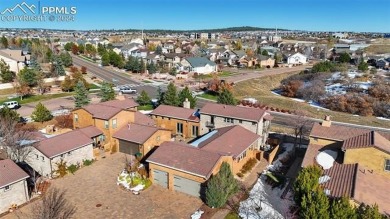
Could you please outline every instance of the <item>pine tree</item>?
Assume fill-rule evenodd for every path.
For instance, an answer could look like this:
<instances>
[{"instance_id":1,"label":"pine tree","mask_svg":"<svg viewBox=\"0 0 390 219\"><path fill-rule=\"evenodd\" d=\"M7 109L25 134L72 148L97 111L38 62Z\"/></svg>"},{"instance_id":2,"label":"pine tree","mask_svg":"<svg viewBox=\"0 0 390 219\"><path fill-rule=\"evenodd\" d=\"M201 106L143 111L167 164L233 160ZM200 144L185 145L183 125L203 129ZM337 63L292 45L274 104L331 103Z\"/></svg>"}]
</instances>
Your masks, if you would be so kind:
<instances>
[{"instance_id":1,"label":"pine tree","mask_svg":"<svg viewBox=\"0 0 390 219\"><path fill-rule=\"evenodd\" d=\"M196 105L196 97L193 96L188 87L187 85L183 90L180 91L178 95L179 101L179 106L183 107L183 101L184 103L185 99L189 99L187 100L190 101L190 107L193 109Z\"/></svg>"},{"instance_id":2,"label":"pine tree","mask_svg":"<svg viewBox=\"0 0 390 219\"><path fill-rule=\"evenodd\" d=\"M164 100L165 92L163 92L160 86L159 86L157 90L158 96L158 105L163 104L164 102Z\"/></svg>"},{"instance_id":3,"label":"pine tree","mask_svg":"<svg viewBox=\"0 0 390 219\"><path fill-rule=\"evenodd\" d=\"M167 86L167 90L164 94L163 100L163 104L168 105L174 106L178 106L179 104L177 94L177 90L174 84L172 82Z\"/></svg>"},{"instance_id":4,"label":"pine tree","mask_svg":"<svg viewBox=\"0 0 390 219\"><path fill-rule=\"evenodd\" d=\"M300 218L307 219L328 219L330 218L329 211L329 200L328 198L323 191L318 185L317 187L314 191L307 193L303 195L301 204L300 213Z\"/></svg>"},{"instance_id":5,"label":"pine tree","mask_svg":"<svg viewBox=\"0 0 390 219\"><path fill-rule=\"evenodd\" d=\"M231 91L225 88L223 88L221 93L218 95L217 102L221 104L232 105L236 105L236 100L235 100Z\"/></svg>"},{"instance_id":6,"label":"pine tree","mask_svg":"<svg viewBox=\"0 0 390 219\"><path fill-rule=\"evenodd\" d=\"M2 59L0 59L0 77L2 82L5 83L12 82L15 78L16 75L10 70L10 66Z\"/></svg>"},{"instance_id":7,"label":"pine tree","mask_svg":"<svg viewBox=\"0 0 390 219\"><path fill-rule=\"evenodd\" d=\"M358 219L386 219L387 217L383 215L379 212L378 205L376 204L372 205L372 206L364 204L361 204L357 210L358 214Z\"/></svg>"},{"instance_id":8,"label":"pine tree","mask_svg":"<svg viewBox=\"0 0 390 219\"><path fill-rule=\"evenodd\" d=\"M218 208L223 206L226 202L230 196L238 191L238 184L231 171L229 163L223 162L221 166L220 171L209 180L207 184L206 193L206 202L208 206Z\"/></svg>"},{"instance_id":9,"label":"pine tree","mask_svg":"<svg viewBox=\"0 0 390 219\"><path fill-rule=\"evenodd\" d=\"M75 96L74 94L75 102L75 107L77 108L82 107L89 104L90 102L90 100L88 96L88 91L84 85L80 80L76 85L75 88Z\"/></svg>"},{"instance_id":10,"label":"pine tree","mask_svg":"<svg viewBox=\"0 0 390 219\"><path fill-rule=\"evenodd\" d=\"M142 106L143 106L147 105L151 103L151 100L149 96L145 90L142 90L141 94L138 96L136 101Z\"/></svg>"},{"instance_id":11,"label":"pine tree","mask_svg":"<svg viewBox=\"0 0 390 219\"><path fill-rule=\"evenodd\" d=\"M36 86L37 84L37 71L36 71L33 69L27 68L25 67L24 69L20 71L18 76L19 76L21 83L25 84L31 87Z\"/></svg>"},{"instance_id":12,"label":"pine tree","mask_svg":"<svg viewBox=\"0 0 390 219\"><path fill-rule=\"evenodd\" d=\"M18 111L10 109L7 107L2 107L4 108L0 109L0 120L5 118L10 119L14 121L19 121L20 115L16 112Z\"/></svg>"},{"instance_id":13,"label":"pine tree","mask_svg":"<svg viewBox=\"0 0 390 219\"><path fill-rule=\"evenodd\" d=\"M43 122L51 120L53 117L51 113L43 104L39 102L36 106L35 109L32 114L31 118L36 122Z\"/></svg>"},{"instance_id":14,"label":"pine tree","mask_svg":"<svg viewBox=\"0 0 390 219\"><path fill-rule=\"evenodd\" d=\"M344 197L341 197L343 198L333 200L331 207L331 211L330 212L331 218L344 219L357 219L356 209L350 205L348 198Z\"/></svg>"},{"instance_id":15,"label":"pine tree","mask_svg":"<svg viewBox=\"0 0 390 219\"><path fill-rule=\"evenodd\" d=\"M301 170L298 175L293 186L294 192L294 197L295 201L298 205L302 202L302 198L304 195L309 193L315 190L318 186L319 185L318 180L321 175L321 169L317 166L310 166Z\"/></svg>"},{"instance_id":16,"label":"pine tree","mask_svg":"<svg viewBox=\"0 0 390 219\"><path fill-rule=\"evenodd\" d=\"M115 92L112 86L112 84L105 82L103 82L101 87L100 90L99 95L101 98L101 102L105 102L110 100L114 100L115 98Z\"/></svg>"}]
</instances>

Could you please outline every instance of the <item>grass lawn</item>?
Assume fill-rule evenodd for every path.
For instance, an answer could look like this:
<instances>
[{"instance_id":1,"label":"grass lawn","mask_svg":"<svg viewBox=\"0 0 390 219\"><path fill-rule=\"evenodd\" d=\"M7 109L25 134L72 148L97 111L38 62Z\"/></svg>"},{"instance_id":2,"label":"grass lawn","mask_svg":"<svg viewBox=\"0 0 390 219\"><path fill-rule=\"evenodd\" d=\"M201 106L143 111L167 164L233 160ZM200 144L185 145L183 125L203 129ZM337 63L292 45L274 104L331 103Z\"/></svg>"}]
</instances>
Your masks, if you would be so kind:
<instances>
[{"instance_id":1,"label":"grass lawn","mask_svg":"<svg viewBox=\"0 0 390 219\"><path fill-rule=\"evenodd\" d=\"M0 99L0 104L1 104L8 101L18 101L20 105L21 104L25 104L34 102L38 102L47 100L52 99L63 97L70 96L74 94L73 92L70 92L66 93L51 94L41 95L33 95L25 97L21 101L19 97L10 99L5 99L7 98Z\"/></svg>"},{"instance_id":2,"label":"grass lawn","mask_svg":"<svg viewBox=\"0 0 390 219\"><path fill-rule=\"evenodd\" d=\"M153 106L150 104L148 105L142 106L138 106L137 110L138 109L139 110L153 110Z\"/></svg>"},{"instance_id":3,"label":"grass lawn","mask_svg":"<svg viewBox=\"0 0 390 219\"><path fill-rule=\"evenodd\" d=\"M231 76L235 74L237 74L232 72L227 71L223 71L217 74L219 75L217 76L222 77L226 77Z\"/></svg>"},{"instance_id":4,"label":"grass lawn","mask_svg":"<svg viewBox=\"0 0 390 219\"><path fill-rule=\"evenodd\" d=\"M216 95L209 94L207 93L203 93L203 94L196 96L199 97L211 100L217 101L218 96Z\"/></svg>"},{"instance_id":5,"label":"grass lawn","mask_svg":"<svg viewBox=\"0 0 390 219\"><path fill-rule=\"evenodd\" d=\"M89 61L95 63L97 62L95 61L90 58L83 55L79 55L79 57L87 61Z\"/></svg>"},{"instance_id":6,"label":"grass lawn","mask_svg":"<svg viewBox=\"0 0 390 219\"><path fill-rule=\"evenodd\" d=\"M362 125L382 127L386 128L390 128L390 123L385 120L380 120L372 116L367 117L359 116L354 116L350 114L339 112L319 109L312 107L308 104L303 102L298 102L286 97L275 95L270 91L280 86L280 81L285 78L292 74L287 72L286 74L282 74L273 76L269 76L242 82L238 83L234 87L233 91L236 98L240 100L247 97L251 97L257 99L259 102L261 104L276 108L290 110L292 111L297 110L304 111L307 115L314 118L323 119L325 115L331 115L332 120L340 122L350 123Z\"/></svg>"},{"instance_id":7,"label":"grass lawn","mask_svg":"<svg viewBox=\"0 0 390 219\"><path fill-rule=\"evenodd\" d=\"M154 83L152 81L146 80L141 81L144 83Z\"/></svg>"},{"instance_id":8,"label":"grass lawn","mask_svg":"<svg viewBox=\"0 0 390 219\"><path fill-rule=\"evenodd\" d=\"M89 85L89 89L100 89L100 86L96 85L97 84L90 83Z\"/></svg>"}]
</instances>

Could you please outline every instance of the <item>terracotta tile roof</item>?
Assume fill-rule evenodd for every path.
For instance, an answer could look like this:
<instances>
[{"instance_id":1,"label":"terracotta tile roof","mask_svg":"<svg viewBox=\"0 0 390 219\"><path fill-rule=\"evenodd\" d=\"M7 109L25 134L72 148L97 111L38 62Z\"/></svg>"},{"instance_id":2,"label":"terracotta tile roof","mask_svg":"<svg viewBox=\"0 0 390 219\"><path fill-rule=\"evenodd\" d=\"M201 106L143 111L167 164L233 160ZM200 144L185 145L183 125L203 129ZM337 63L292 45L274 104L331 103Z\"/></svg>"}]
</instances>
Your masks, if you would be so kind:
<instances>
[{"instance_id":1,"label":"terracotta tile roof","mask_svg":"<svg viewBox=\"0 0 390 219\"><path fill-rule=\"evenodd\" d=\"M43 153L43 154L49 158L55 157L56 156L76 149L86 145L91 144L93 143L92 139L86 135L81 131L77 129L72 131L52 137L41 141L35 146L37 150L38 150Z\"/></svg>"},{"instance_id":2,"label":"terracotta tile roof","mask_svg":"<svg viewBox=\"0 0 390 219\"><path fill-rule=\"evenodd\" d=\"M333 124L329 127L322 126L318 123L314 123L313 127L311 131L310 136L323 138L342 141L355 136L363 134L368 132L370 130L359 128L357 128L339 125Z\"/></svg>"},{"instance_id":3,"label":"terracotta tile roof","mask_svg":"<svg viewBox=\"0 0 390 219\"><path fill-rule=\"evenodd\" d=\"M378 204L380 211L384 213L390 214L390 197L388 192L389 190L390 182L388 177L379 174L374 172L369 169L365 169L363 166L359 165L357 170L355 188L354 192L353 199L360 203L373 204Z\"/></svg>"},{"instance_id":4,"label":"terracotta tile roof","mask_svg":"<svg viewBox=\"0 0 390 219\"><path fill-rule=\"evenodd\" d=\"M343 197L341 196L351 197L353 196L355 179L356 174L357 170L358 164L339 164L335 162L333 167L329 169L324 171L323 174L329 176L330 180L323 184L324 188L330 190L330 196L333 197Z\"/></svg>"},{"instance_id":5,"label":"terracotta tile roof","mask_svg":"<svg viewBox=\"0 0 390 219\"><path fill-rule=\"evenodd\" d=\"M127 141L136 143L141 144L145 143L151 136L159 130L157 127L150 126L144 125L136 124L132 123L134 124L129 124L123 127L116 132L113 136L115 138Z\"/></svg>"},{"instance_id":6,"label":"terracotta tile roof","mask_svg":"<svg viewBox=\"0 0 390 219\"><path fill-rule=\"evenodd\" d=\"M131 99L125 98L127 99L119 100L114 100L95 104L91 104L84 107L83 108L90 113L91 113L94 118L97 118L107 120L111 118L121 111L124 110L132 108L138 106L138 104L132 99Z\"/></svg>"},{"instance_id":7,"label":"terracotta tile roof","mask_svg":"<svg viewBox=\"0 0 390 219\"><path fill-rule=\"evenodd\" d=\"M151 112L150 115L155 115L162 116L179 119L182 120L190 121L199 122L199 118L193 115L197 111L194 109L190 109L179 107L164 105L159 105L156 109Z\"/></svg>"},{"instance_id":8,"label":"terracotta tile roof","mask_svg":"<svg viewBox=\"0 0 390 219\"><path fill-rule=\"evenodd\" d=\"M10 159L5 159L7 160L0 160L0 188L4 187L11 184L29 177L29 175L25 172L17 165Z\"/></svg>"},{"instance_id":9,"label":"terracotta tile roof","mask_svg":"<svg viewBox=\"0 0 390 219\"><path fill-rule=\"evenodd\" d=\"M188 172L208 179L221 156L219 154L208 151L202 150L184 143L174 142L163 142L156 150L147 160L147 162L153 163L175 169Z\"/></svg>"},{"instance_id":10,"label":"terracotta tile roof","mask_svg":"<svg viewBox=\"0 0 390 219\"><path fill-rule=\"evenodd\" d=\"M88 126L88 127L77 129L85 135L90 138L93 138L103 134L103 132L97 128L93 126Z\"/></svg>"},{"instance_id":11,"label":"terracotta tile roof","mask_svg":"<svg viewBox=\"0 0 390 219\"><path fill-rule=\"evenodd\" d=\"M141 113L142 112L136 111L134 115L135 116L134 120L134 124L135 123L143 125L147 125L152 126L156 125L155 121L148 116Z\"/></svg>"},{"instance_id":12,"label":"terracotta tile roof","mask_svg":"<svg viewBox=\"0 0 390 219\"><path fill-rule=\"evenodd\" d=\"M251 121L258 122L264 115L266 111L261 109L255 108L244 107L227 105L221 104L212 103L208 103L201 109L200 114L217 115L223 117L233 118Z\"/></svg>"},{"instance_id":13,"label":"terracotta tile roof","mask_svg":"<svg viewBox=\"0 0 390 219\"><path fill-rule=\"evenodd\" d=\"M315 158L321 149L326 146L314 144L309 144L305 153L304 158L302 162L302 167L306 167L312 165L313 165L317 162L315 162Z\"/></svg>"},{"instance_id":14,"label":"terracotta tile roof","mask_svg":"<svg viewBox=\"0 0 390 219\"><path fill-rule=\"evenodd\" d=\"M262 137L238 125L234 125L236 126L232 126L216 129L214 134L208 138L204 141L200 143L198 147L203 150L210 151L218 153L222 155L229 155L234 157L234 158L238 156L250 147L257 140Z\"/></svg>"},{"instance_id":15,"label":"terracotta tile roof","mask_svg":"<svg viewBox=\"0 0 390 219\"><path fill-rule=\"evenodd\" d=\"M345 140L343 143L342 150L354 149L361 148L374 147L386 152L390 153L390 141L388 140L378 133L374 131L370 131L361 135L356 136Z\"/></svg>"}]
</instances>

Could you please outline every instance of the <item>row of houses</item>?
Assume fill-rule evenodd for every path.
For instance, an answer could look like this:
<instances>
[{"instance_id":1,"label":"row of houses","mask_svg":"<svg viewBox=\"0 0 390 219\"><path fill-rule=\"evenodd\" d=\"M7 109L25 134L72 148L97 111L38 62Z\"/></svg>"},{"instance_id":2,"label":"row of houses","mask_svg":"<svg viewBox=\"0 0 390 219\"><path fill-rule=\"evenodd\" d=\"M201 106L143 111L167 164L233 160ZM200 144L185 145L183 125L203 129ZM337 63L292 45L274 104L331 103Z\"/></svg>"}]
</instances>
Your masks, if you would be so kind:
<instances>
[{"instance_id":1,"label":"row of houses","mask_svg":"<svg viewBox=\"0 0 390 219\"><path fill-rule=\"evenodd\" d=\"M49 136L35 133L35 142L32 146L32 152L26 157L25 161L31 168L45 178L55 177L58 163L64 162L68 165L80 165L86 160L101 158L101 152L113 153L118 152L140 158L149 168L150 177L153 183L163 186L168 189L175 190L199 197L204 185L211 176L219 171L222 162L228 162L231 166L233 172L238 173L246 162L251 158L260 158L260 153L266 143L269 128L272 117L265 110L209 103L199 110L186 108L162 105L158 107L148 116L137 111L138 104L131 99L121 98L115 100L86 106L72 111L74 130L59 135ZM19 205L29 200L29 191L26 181L29 175L10 160L6 160L7 168L0 168L1 173L0 188L0 212L6 211L13 204ZM18 171L8 171L10 166ZM236 138L241 135L244 139ZM14 199L7 198L12 195Z\"/></svg>"}]
</instances>

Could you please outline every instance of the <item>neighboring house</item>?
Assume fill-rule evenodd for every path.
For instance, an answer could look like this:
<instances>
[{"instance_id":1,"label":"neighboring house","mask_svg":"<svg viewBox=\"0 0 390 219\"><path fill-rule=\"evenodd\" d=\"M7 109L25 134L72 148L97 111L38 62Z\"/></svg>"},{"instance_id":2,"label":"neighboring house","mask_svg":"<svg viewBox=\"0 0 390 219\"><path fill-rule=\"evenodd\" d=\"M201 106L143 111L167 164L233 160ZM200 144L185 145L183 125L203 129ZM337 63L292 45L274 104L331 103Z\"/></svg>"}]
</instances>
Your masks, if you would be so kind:
<instances>
[{"instance_id":1,"label":"neighboring house","mask_svg":"<svg viewBox=\"0 0 390 219\"><path fill-rule=\"evenodd\" d=\"M242 65L248 67L256 67L254 66L262 67L272 68L275 64L275 59L271 58L267 56L262 55L252 56L248 56L246 55L242 57L239 60L240 65Z\"/></svg>"},{"instance_id":2,"label":"neighboring house","mask_svg":"<svg viewBox=\"0 0 390 219\"><path fill-rule=\"evenodd\" d=\"M182 65L190 72L195 72L199 74L209 74L217 71L217 65L213 62L204 57L189 57L182 61Z\"/></svg>"},{"instance_id":3,"label":"neighboring house","mask_svg":"<svg viewBox=\"0 0 390 219\"><path fill-rule=\"evenodd\" d=\"M265 145L265 143L268 137L268 133L272 116L264 110L256 108L243 107L227 105L212 103L207 103L200 111L200 134L202 135L207 133L215 129L233 125L239 125L245 128L262 137L262 138L258 143L258 149Z\"/></svg>"},{"instance_id":4,"label":"neighboring house","mask_svg":"<svg viewBox=\"0 0 390 219\"><path fill-rule=\"evenodd\" d=\"M22 70L24 67L29 65L30 61L30 56L26 51L18 49L1 49L0 52L0 60L4 60L5 63L10 66L10 70L18 74L20 70Z\"/></svg>"},{"instance_id":5,"label":"neighboring house","mask_svg":"<svg viewBox=\"0 0 390 219\"><path fill-rule=\"evenodd\" d=\"M189 54L179 53L167 53L162 55L162 59L167 66L169 68L173 67L176 63L177 64L181 63L183 59L189 56Z\"/></svg>"},{"instance_id":6,"label":"neighboring house","mask_svg":"<svg viewBox=\"0 0 390 219\"><path fill-rule=\"evenodd\" d=\"M152 119L156 122L157 126L166 129L171 130L173 135L176 136L181 137L185 139L191 138L195 138L199 136L199 118L197 110L182 107L178 107L165 105L160 105L150 113Z\"/></svg>"},{"instance_id":7,"label":"neighboring house","mask_svg":"<svg viewBox=\"0 0 390 219\"><path fill-rule=\"evenodd\" d=\"M119 151L126 154L135 155L141 157L148 157L155 149L158 146L163 142L171 140L171 131L169 130L151 126L137 124L133 123L123 127L113 134L113 138L118 139Z\"/></svg>"},{"instance_id":8,"label":"neighboring house","mask_svg":"<svg viewBox=\"0 0 390 219\"><path fill-rule=\"evenodd\" d=\"M272 58L267 56L262 55L258 55L257 58L257 64L261 67L271 68L274 67L275 63L275 59Z\"/></svg>"},{"instance_id":9,"label":"neighboring house","mask_svg":"<svg viewBox=\"0 0 390 219\"><path fill-rule=\"evenodd\" d=\"M95 104L91 104L79 109L76 109L72 111L74 121L73 126L74 129L79 128L90 126L94 126L103 132L100 141L104 145L105 149L109 149L112 151L116 151L117 147L116 143L112 137L115 132L125 125L129 123L134 123L147 124L154 125L154 121L148 117L137 111L138 104L132 99L119 99Z\"/></svg>"},{"instance_id":10,"label":"neighboring house","mask_svg":"<svg viewBox=\"0 0 390 219\"><path fill-rule=\"evenodd\" d=\"M356 128L345 126L332 124L328 116L321 124L315 123L310 134L310 142L301 166L306 167L312 165L318 165L316 158L319 153L325 150L330 150L338 155L332 167L323 171L323 175L330 176L329 180L322 184L328 196L333 197L340 197L345 196L351 199L352 203L357 205L361 203L370 204L378 204L381 211L385 213L390 213L390 197L382 191L387 191L390 184L390 133L373 131L368 129Z\"/></svg>"},{"instance_id":11,"label":"neighboring house","mask_svg":"<svg viewBox=\"0 0 390 219\"><path fill-rule=\"evenodd\" d=\"M94 159L93 148L99 138L104 133L92 126L89 127L78 129L42 140L34 146L32 152L27 156L26 162L37 172L41 175L47 177L52 177L57 175L53 172L57 170L57 164L62 161L65 161L67 166L74 164L75 165L79 165L83 164L83 160L90 160Z\"/></svg>"},{"instance_id":12,"label":"neighboring house","mask_svg":"<svg viewBox=\"0 0 390 219\"><path fill-rule=\"evenodd\" d=\"M218 172L223 161L227 162L231 167L233 174L239 173L244 164L251 158L256 158L256 152L257 142L261 137L240 126L237 125L218 129L196 139L188 144L175 142L164 142L147 160L149 164L151 178L153 182L171 190L180 191L195 196L202 196L202 184L204 185L210 177Z\"/></svg>"},{"instance_id":13,"label":"neighboring house","mask_svg":"<svg viewBox=\"0 0 390 219\"><path fill-rule=\"evenodd\" d=\"M385 68L389 67L389 62L387 62L387 61L383 59L380 59L376 61L376 67L381 69L385 69Z\"/></svg>"},{"instance_id":14,"label":"neighboring house","mask_svg":"<svg viewBox=\"0 0 390 219\"><path fill-rule=\"evenodd\" d=\"M16 164L10 159L0 160L0 214L7 211L14 205L20 205L25 203L29 200L29 196L27 184L27 179L30 176L25 172Z\"/></svg>"},{"instance_id":15,"label":"neighboring house","mask_svg":"<svg viewBox=\"0 0 390 219\"><path fill-rule=\"evenodd\" d=\"M298 52L299 53L296 53L292 55L287 58L287 64L295 65L299 65L306 64L307 62L307 57L302 54Z\"/></svg>"}]
</instances>

